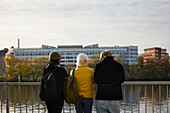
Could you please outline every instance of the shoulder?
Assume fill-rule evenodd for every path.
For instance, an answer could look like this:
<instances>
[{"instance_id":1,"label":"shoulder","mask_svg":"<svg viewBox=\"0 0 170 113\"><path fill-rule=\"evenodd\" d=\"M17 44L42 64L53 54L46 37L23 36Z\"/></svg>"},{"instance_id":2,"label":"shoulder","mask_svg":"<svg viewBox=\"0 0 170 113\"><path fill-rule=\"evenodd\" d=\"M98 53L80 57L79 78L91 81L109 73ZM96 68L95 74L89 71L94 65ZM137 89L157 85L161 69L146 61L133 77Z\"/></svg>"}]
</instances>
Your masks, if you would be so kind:
<instances>
[{"instance_id":1,"label":"shoulder","mask_svg":"<svg viewBox=\"0 0 170 113\"><path fill-rule=\"evenodd\" d=\"M57 69L61 71L66 72L65 68L61 67L57 67Z\"/></svg>"},{"instance_id":2,"label":"shoulder","mask_svg":"<svg viewBox=\"0 0 170 113\"><path fill-rule=\"evenodd\" d=\"M120 63L114 60L113 59L113 63L118 65L122 65Z\"/></svg>"},{"instance_id":3,"label":"shoulder","mask_svg":"<svg viewBox=\"0 0 170 113\"><path fill-rule=\"evenodd\" d=\"M95 67L97 67L103 64L101 63L103 62L98 62L100 63L97 63Z\"/></svg>"},{"instance_id":4,"label":"shoulder","mask_svg":"<svg viewBox=\"0 0 170 113\"><path fill-rule=\"evenodd\" d=\"M122 64L114 60L114 63L120 66L122 66Z\"/></svg>"},{"instance_id":5,"label":"shoulder","mask_svg":"<svg viewBox=\"0 0 170 113\"><path fill-rule=\"evenodd\" d=\"M58 69L57 73L60 75L64 75L62 76L66 77L68 76L67 70L66 72L65 68L61 67L57 67L57 71Z\"/></svg>"},{"instance_id":6,"label":"shoulder","mask_svg":"<svg viewBox=\"0 0 170 113\"><path fill-rule=\"evenodd\" d=\"M114 61L115 66L114 64L114 66L118 67L116 68L124 69L123 65L120 63L116 61Z\"/></svg>"},{"instance_id":7,"label":"shoulder","mask_svg":"<svg viewBox=\"0 0 170 113\"><path fill-rule=\"evenodd\" d=\"M64 70L66 69L62 67L58 67L59 69Z\"/></svg>"},{"instance_id":8,"label":"shoulder","mask_svg":"<svg viewBox=\"0 0 170 113\"><path fill-rule=\"evenodd\" d=\"M90 71L94 71L93 68L88 67L86 68Z\"/></svg>"}]
</instances>

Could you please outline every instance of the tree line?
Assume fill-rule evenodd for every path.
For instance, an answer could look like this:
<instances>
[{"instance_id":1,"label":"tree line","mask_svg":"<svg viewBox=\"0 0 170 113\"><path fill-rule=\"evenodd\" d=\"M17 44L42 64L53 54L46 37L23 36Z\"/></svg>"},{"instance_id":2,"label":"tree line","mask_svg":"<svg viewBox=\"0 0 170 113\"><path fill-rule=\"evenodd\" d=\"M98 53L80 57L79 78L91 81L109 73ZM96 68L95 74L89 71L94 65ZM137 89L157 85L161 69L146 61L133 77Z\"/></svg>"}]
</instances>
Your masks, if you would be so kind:
<instances>
[{"instance_id":1,"label":"tree line","mask_svg":"<svg viewBox=\"0 0 170 113\"><path fill-rule=\"evenodd\" d=\"M14 54L13 56L11 53L9 53L5 55L4 59L6 67L3 76L0 76L0 81L18 81L18 75L20 75L21 79L21 81L39 81L43 71L43 69L49 60L49 58L47 57L38 57L26 59L24 58L16 58ZM169 77L170 71L170 67L169 56L162 57L160 61L158 62L155 61L155 59L147 59L145 63L144 60L142 56L138 56L137 60L138 64L139 65L133 64L131 64L131 65L123 63L120 54L119 56L115 56L114 59L115 60L123 65L125 71L126 79L127 80L170 80L170 75ZM95 55L93 55L89 56L88 65L90 67L94 69L95 69L96 64L100 62L99 59L99 54ZM67 63L65 67L67 72L68 72L68 75L72 69L76 66L71 63Z\"/></svg>"},{"instance_id":2,"label":"tree line","mask_svg":"<svg viewBox=\"0 0 170 113\"><path fill-rule=\"evenodd\" d=\"M6 65L5 72L3 76L1 76L0 81L18 81L18 76L20 75L21 80L24 81L39 81L40 79L40 75L42 75L43 69L48 61L48 57L38 57L26 59L24 58L16 58L14 54L13 56L11 53L7 53L9 54L6 54L4 58L5 64Z\"/></svg>"},{"instance_id":3,"label":"tree line","mask_svg":"<svg viewBox=\"0 0 170 113\"><path fill-rule=\"evenodd\" d=\"M147 60L144 63L144 58L142 56L138 56L137 60L138 62L138 73L140 74L139 79L140 80L170 80L170 63L169 56L166 56L162 57L157 63L156 59L152 58L145 59Z\"/></svg>"}]
</instances>

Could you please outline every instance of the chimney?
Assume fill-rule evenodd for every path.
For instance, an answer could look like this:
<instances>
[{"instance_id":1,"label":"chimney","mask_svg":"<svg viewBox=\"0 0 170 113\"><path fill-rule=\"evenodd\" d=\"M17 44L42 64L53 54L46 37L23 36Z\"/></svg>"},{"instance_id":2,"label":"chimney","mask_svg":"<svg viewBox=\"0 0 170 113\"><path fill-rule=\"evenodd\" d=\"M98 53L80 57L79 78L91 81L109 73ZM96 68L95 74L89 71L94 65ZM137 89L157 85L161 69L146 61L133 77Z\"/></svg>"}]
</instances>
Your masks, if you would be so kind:
<instances>
[{"instance_id":1,"label":"chimney","mask_svg":"<svg viewBox=\"0 0 170 113\"><path fill-rule=\"evenodd\" d=\"M18 48L20 48L20 39L18 39Z\"/></svg>"}]
</instances>

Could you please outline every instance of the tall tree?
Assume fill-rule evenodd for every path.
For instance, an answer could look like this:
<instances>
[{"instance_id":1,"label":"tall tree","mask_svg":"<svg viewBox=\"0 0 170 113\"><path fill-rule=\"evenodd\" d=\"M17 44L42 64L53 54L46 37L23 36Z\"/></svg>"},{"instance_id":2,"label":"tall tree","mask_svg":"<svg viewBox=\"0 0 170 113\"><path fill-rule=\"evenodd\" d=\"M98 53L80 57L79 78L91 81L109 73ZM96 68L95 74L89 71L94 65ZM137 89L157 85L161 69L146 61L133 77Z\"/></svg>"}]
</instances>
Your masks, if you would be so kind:
<instances>
[{"instance_id":1,"label":"tall tree","mask_svg":"<svg viewBox=\"0 0 170 113\"><path fill-rule=\"evenodd\" d=\"M16 73L15 66L16 60L15 55L10 54L12 53L7 53L4 58L5 63L6 67L6 73L7 77L15 77Z\"/></svg>"},{"instance_id":2,"label":"tall tree","mask_svg":"<svg viewBox=\"0 0 170 113\"><path fill-rule=\"evenodd\" d=\"M165 56L161 58L160 65L162 72L163 75L167 77L169 72L170 72L170 67L169 56Z\"/></svg>"},{"instance_id":3,"label":"tall tree","mask_svg":"<svg viewBox=\"0 0 170 113\"><path fill-rule=\"evenodd\" d=\"M144 62L144 58L142 56L138 56L137 60L139 69L141 72L142 73L143 72Z\"/></svg>"},{"instance_id":4,"label":"tall tree","mask_svg":"<svg viewBox=\"0 0 170 113\"><path fill-rule=\"evenodd\" d=\"M157 65L154 58L149 58L145 60L147 61L146 62L144 67L145 73L148 77L150 79L157 79L158 77Z\"/></svg>"},{"instance_id":5,"label":"tall tree","mask_svg":"<svg viewBox=\"0 0 170 113\"><path fill-rule=\"evenodd\" d=\"M137 72L137 66L135 64L131 64L130 67L130 73L132 74L136 74Z\"/></svg>"}]
</instances>

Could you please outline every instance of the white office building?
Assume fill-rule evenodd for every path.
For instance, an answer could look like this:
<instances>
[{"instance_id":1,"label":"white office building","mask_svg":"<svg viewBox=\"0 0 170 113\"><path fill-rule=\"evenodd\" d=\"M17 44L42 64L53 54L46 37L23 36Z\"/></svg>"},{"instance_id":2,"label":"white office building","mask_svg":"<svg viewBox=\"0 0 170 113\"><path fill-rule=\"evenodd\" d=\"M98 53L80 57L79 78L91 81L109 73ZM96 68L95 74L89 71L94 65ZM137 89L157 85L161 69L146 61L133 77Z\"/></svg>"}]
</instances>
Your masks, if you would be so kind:
<instances>
[{"instance_id":1,"label":"white office building","mask_svg":"<svg viewBox=\"0 0 170 113\"><path fill-rule=\"evenodd\" d=\"M84 53L88 55L88 56L96 54L100 54L103 50L109 50L112 52L113 56L120 56L122 60L122 62L130 65L131 64L137 64L137 60L136 60L138 56L138 46L124 46L104 47L99 47L98 44L94 44L92 45L84 46L84 47L81 45L58 45L58 47L55 47L46 45L42 45L42 48L11 48L10 52L16 56L18 58L22 57L27 58L32 58L42 56L49 56L50 52L55 51L59 52L61 55L62 56L61 61L61 65L63 66L68 63L71 63L76 64L76 58L79 53Z\"/></svg>"}]
</instances>

